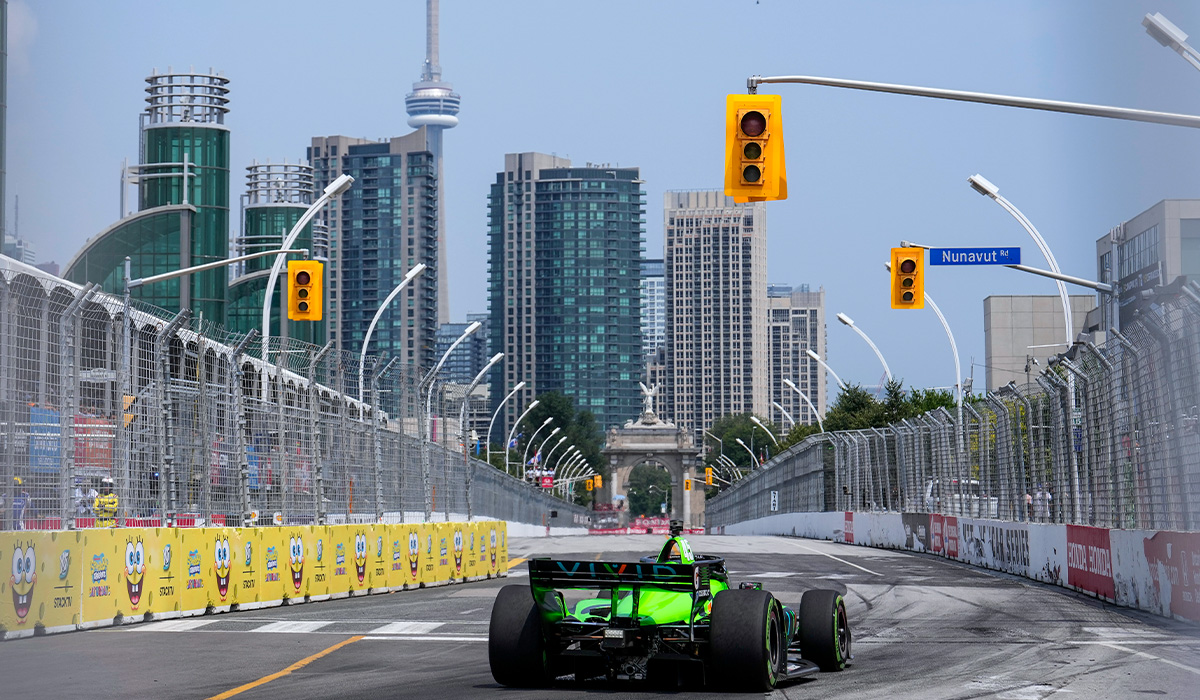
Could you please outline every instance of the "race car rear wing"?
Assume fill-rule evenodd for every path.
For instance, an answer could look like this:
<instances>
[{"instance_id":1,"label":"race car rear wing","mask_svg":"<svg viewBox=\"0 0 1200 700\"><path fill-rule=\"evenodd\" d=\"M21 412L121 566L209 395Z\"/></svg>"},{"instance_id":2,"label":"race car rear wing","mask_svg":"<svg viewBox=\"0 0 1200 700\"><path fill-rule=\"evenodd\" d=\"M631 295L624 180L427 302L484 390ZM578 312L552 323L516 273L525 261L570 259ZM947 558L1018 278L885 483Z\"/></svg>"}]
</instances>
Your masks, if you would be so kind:
<instances>
[{"instance_id":1,"label":"race car rear wing","mask_svg":"<svg viewBox=\"0 0 1200 700\"><path fill-rule=\"evenodd\" d=\"M713 571L724 566L724 559L716 557L704 557L691 564L672 563L577 561L554 560L549 558L536 558L528 561L531 586L539 588L568 589L609 589L617 587L651 587L663 590L686 592L706 590Z\"/></svg>"}]
</instances>

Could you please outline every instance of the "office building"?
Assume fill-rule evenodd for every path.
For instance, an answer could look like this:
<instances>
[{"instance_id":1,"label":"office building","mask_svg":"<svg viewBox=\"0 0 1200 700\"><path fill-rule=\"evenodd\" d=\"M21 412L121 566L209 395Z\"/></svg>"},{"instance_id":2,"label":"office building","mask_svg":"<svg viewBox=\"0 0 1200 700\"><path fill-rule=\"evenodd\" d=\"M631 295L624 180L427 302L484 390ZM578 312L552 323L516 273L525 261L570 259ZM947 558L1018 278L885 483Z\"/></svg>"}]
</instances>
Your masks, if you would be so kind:
<instances>
[{"instance_id":1,"label":"office building","mask_svg":"<svg viewBox=\"0 0 1200 700\"><path fill-rule=\"evenodd\" d=\"M766 280L766 210L763 203L738 204L719 191L676 191L664 193L664 260L666 301L666 361L663 417L688 430L706 429L722 416L750 412L766 417L770 402Z\"/></svg>"},{"instance_id":2,"label":"office building","mask_svg":"<svg viewBox=\"0 0 1200 700\"><path fill-rule=\"evenodd\" d=\"M603 165L572 168L570 160L540 153L506 154L504 170L498 173L489 195L489 281L492 352L505 352L504 370L493 374L491 397L498 402L522 379L527 386L505 406L504 423L508 427L535 395L556 390L574 399L579 410L591 411L603 429L636 417L642 407L637 383L642 373L642 344L640 328L640 271L644 205L638 169Z\"/></svg>"},{"instance_id":3,"label":"office building","mask_svg":"<svg viewBox=\"0 0 1200 700\"><path fill-rule=\"evenodd\" d=\"M767 415L783 431L790 429L793 423L817 424L813 410L803 398L783 382L789 378L812 403L819 415L823 418L827 407L826 372L806 354L809 349L825 359L826 353L825 296L823 287L814 292L805 284L795 288L783 285L769 285L768 290L768 320L770 367L770 404Z\"/></svg>"},{"instance_id":4,"label":"office building","mask_svg":"<svg viewBox=\"0 0 1200 700\"><path fill-rule=\"evenodd\" d=\"M664 265L662 258L643 260L641 266L641 328L644 359L650 362L665 341L665 318Z\"/></svg>"},{"instance_id":5,"label":"office building","mask_svg":"<svg viewBox=\"0 0 1200 700\"><path fill-rule=\"evenodd\" d=\"M146 78L147 107L140 117L140 163L121 170L121 220L87 241L65 267L64 278L76 283L98 282L106 292L122 292L125 256L131 257L131 278L141 278L227 259L229 247L230 133L224 122L228 110L228 79L218 74L176 73L170 70L165 74L153 74ZM132 297L171 311L190 308L193 316L224 323L227 268L220 267L132 290ZM126 215L126 189L130 184L137 185L137 211Z\"/></svg>"},{"instance_id":6,"label":"office building","mask_svg":"<svg viewBox=\"0 0 1200 700\"><path fill-rule=\"evenodd\" d=\"M343 173L355 177L355 184L339 198L328 205L324 221L327 228L329 264L326 273L328 332L337 349L358 353L377 309L413 266L423 262L428 268L408 285L394 301L374 329L369 354L385 358L400 357L401 362L431 369L435 362L435 338L438 326L438 292L442 270L438 237L439 177L425 126L407 135L379 142L342 136L314 137L306 155L313 168L314 190L321 191Z\"/></svg>"},{"instance_id":7,"label":"office building","mask_svg":"<svg viewBox=\"0 0 1200 700\"><path fill-rule=\"evenodd\" d=\"M261 164L256 162L247 167L247 192L241 196L241 234L235 239L234 257L280 249L284 239L314 201L313 168L307 164L271 163ZM262 312L266 283L277 256L264 256L236 265L226 296L226 329L236 334L262 328ZM327 341L326 321L289 322L286 312L281 314L281 301L286 289L286 265L277 279L270 308L270 333L273 338L293 338L317 345L324 345ZM291 249L309 249L316 260L326 260L328 255L328 235L325 225L309 222L298 235ZM300 259L297 255L287 259Z\"/></svg>"},{"instance_id":8,"label":"office building","mask_svg":"<svg viewBox=\"0 0 1200 700\"><path fill-rule=\"evenodd\" d=\"M487 364L491 357L489 352L490 336L490 315L486 313L467 314L467 322L441 324L438 329L435 341L435 355L439 360L456 340L462 335L470 324L477 321L482 324L480 328L464 340L446 360L438 374L438 380L442 382L469 385L474 378ZM498 367L492 371L499 372L502 370Z\"/></svg>"},{"instance_id":9,"label":"office building","mask_svg":"<svg viewBox=\"0 0 1200 700\"><path fill-rule=\"evenodd\" d=\"M984 315L986 390L994 390L1012 381L1023 386L1045 368L1046 358L1066 350L1063 307L1060 295L1007 296L999 295L984 298ZM1072 320L1072 340L1084 329L1087 316L1094 304L1094 298L1088 295L1069 295Z\"/></svg>"},{"instance_id":10,"label":"office building","mask_svg":"<svg viewBox=\"0 0 1200 700\"><path fill-rule=\"evenodd\" d=\"M1096 241L1097 263L1097 280L1106 283L1116 283L1120 291L1119 302L1106 295L1098 294L1096 300L1099 310L1091 324L1101 331L1129 322L1139 305L1138 294L1141 290L1171 283L1180 276L1200 281L1200 199L1184 200L1163 200L1129 220L1118 225ZM1114 312L1114 303L1120 303L1120 314Z\"/></svg>"}]
</instances>

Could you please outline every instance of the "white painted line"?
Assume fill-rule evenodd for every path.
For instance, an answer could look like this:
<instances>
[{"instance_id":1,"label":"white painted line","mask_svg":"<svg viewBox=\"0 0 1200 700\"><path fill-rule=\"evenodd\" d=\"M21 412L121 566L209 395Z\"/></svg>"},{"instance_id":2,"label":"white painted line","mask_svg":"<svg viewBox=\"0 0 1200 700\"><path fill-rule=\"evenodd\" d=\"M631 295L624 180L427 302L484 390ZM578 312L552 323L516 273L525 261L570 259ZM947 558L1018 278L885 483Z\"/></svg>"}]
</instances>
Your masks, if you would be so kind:
<instances>
[{"instance_id":1,"label":"white painted line","mask_svg":"<svg viewBox=\"0 0 1200 700\"><path fill-rule=\"evenodd\" d=\"M832 555L806 546L802 544L796 543L796 546L813 553L822 555L870 574L878 576L883 575L866 568Z\"/></svg>"},{"instance_id":2,"label":"white painted line","mask_svg":"<svg viewBox=\"0 0 1200 700\"><path fill-rule=\"evenodd\" d=\"M1121 645L1110 643L1102 643L1100 645L1148 659L1160 661L1164 663L1190 672L1200 676L1200 669L1167 659L1144 652L1137 651Z\"/></svg>"},{"instance_id":3,"label":"white painted line","mask_svg":"<svg viewBox=\"0 0 1200 700\"><path fill-rule=\"evenodd\" d=\"M333 624L331 621L282 621L267 624L252 630L252 632L265 633L302 633L313 632L323 627ZM236 621L236 617L231 619Z\"/></svg>"},{"instance_id":4,"label":"white painted line","mask_svg":"<svg viewBox=\"0 0 1200 700\"><path fill-rule=\"evenodd\" d=\"M1127 640L1123 639L1118 641L1122 645L1142 645L1165 646L1193 646L1200 645L1200 640L1186 639L1178 639L1172 640L1168 639L1148 640ZM1063 644L1088 645L1096 645L1107 646L1112 645L1115 641L1079 640L1068 640Z\"/></svg>"},{"instance_id":5,"label":"white painted line","mask_svg":"<svg viewBox=\"0 0 1200 700\"><path fill-rule=\"evenodd\" d=\"M435 622L402 621L398 622L389 623L372 630L369 635L395 635L414 634L418 635L427 633L442 626L443 623Z\"/></svg>"},{"instance_id":6,"label":"white painted line","mask_svg":"<svg viewBox=\"0 0 1200 700\"><path fill-rule=\"evenodd\" d=\"M767 572L763 572L744 575L748 579L753 580L757 578L785 578L799 574L787 572L778 572L771 571Z\"/></svg>"},{"instance_id":7,"label":"white painted line","mask_svg":"<svg viewBox=\"0 0 1200 700\"><path fill-rule=\"evenodd\" d=\"M181 632L193 630L218 621L214 619L179 619L175 620L157 621L139 625L130 626L129 631L162 632Z\"/></svg>"},{"instance_id":8,"label":"white painted line","mask_svg":"<svg viewBox=\"0 0 1200 700\"><path fill-rule=\"evenodd\" d=\"M394 636L388 636L368 635L363 637L363 640L384 641L439 641L462 642L484 642L488 641L488 637L483 635L477 636L422 635Z\"/></svg>"},{"instance_id":9,"label":"white painted line","mask_svg":"<svg viewBox=\"0 0 1200 700\"><path fill-rule=\"evenodd\" d=\"M484 608L475 608L467 610L458 613L461 615L465 615L477 612L484 610Z\"/></svg>"}]
</instances>

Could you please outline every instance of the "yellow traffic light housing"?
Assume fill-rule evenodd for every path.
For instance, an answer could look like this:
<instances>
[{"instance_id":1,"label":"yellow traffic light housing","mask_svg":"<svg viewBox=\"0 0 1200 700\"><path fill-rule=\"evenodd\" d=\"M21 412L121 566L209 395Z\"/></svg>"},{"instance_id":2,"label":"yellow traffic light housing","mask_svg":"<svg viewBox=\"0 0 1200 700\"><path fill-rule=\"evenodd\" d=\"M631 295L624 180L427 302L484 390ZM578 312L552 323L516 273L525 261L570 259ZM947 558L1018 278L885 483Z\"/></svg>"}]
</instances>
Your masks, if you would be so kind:
<instances>
[{"instance_id":1,"label":"yellow traffic light housing","mask_svg":"<svg viewBox=\"0 0 1200 700\"><path fill-rule=\"evenodd\" d=\"M782 200L787 198L786 167L782 129L781 100L780 95L757 95L731 94L727 96L726 115L725 170L725 194L734 197L737 202Z\"/></svg>"},{"instance_id":2,"label":"yellow traffic light housing","mask_svg":"<svg viewBox=\"0 0 1200 700\"><path fill-rule=\"evenodd\" d=\"M590 478L585 481L586 487L586 491L590 492L593 491L594 485L594 479Z\"/></svg>"},{"instance_id":3,"label":"yellow traffic light housing","mask_svg":"<svg viewBox=\"0 0 1200 700\"><path fill-rule=\"evenodd\" d=\"M924 309L924 249L917 247L891 248L891 309Z\"/></svg>"},{"instance_id":4,"label":"yellow traffic light housing","mask_svg":"<svg viewBox=\"0 0 1200 700\"><path fill-rule=\"evenodd\" d=\"M684 491L688 491L692 490L692 483L690 478L685 477L684 484Z\"/></svg>"},{"instance_id":5,"label":"yellow traffic light housing","mask_svg":"<svg viewBox=\"0 0 1200 700\"><path fill-rule=\"evenodd\" d=\"M710 486L713 485L713 467L705 467L705 483Z\"/></svg>"},{"instance_id":6,"label":"yellow traffic light housing","mask_svg":"<svg viewBox=\"0 0 1200 700\"><path fill-rule=\"evenodd\" d=\"M603 478L601 474L596 474L593 478L594 482L594 486L598 489L603 487Z\"/></svg>"},{"instance_id":7,"label":"yellow traffic light housing","mask_svg":"<svg viewBox=\"0 0 1200 700\"><path fill-rule=\"evenodd\" d=\"M288 319L294 321L322 321L323 263L313 260L294 260L288 262L287 286L288 312Z\"/></svg>"}]
</instances>

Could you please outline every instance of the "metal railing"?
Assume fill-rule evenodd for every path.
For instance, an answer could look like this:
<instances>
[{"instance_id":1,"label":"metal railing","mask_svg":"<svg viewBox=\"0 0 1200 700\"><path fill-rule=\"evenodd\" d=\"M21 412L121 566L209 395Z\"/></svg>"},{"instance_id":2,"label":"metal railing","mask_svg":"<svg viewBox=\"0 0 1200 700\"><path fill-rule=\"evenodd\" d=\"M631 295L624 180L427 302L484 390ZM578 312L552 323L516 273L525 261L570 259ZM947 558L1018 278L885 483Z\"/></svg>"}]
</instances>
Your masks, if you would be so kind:
<instances>
[{"instance_id":1,"label":"metal railing","mask_svg":"<svg viewBox=\"0 0 1200 700\"><path fill-rule=\"evenodd\" d=\"M416 388L423 369L367 357L368 394L358 401L358 355L272 337L271 364L261 361L261 344L208 323L135 303L126 322L122 299L72 284L0 255L0 529L88 527L95 524L94 500L109 478L118 502L119 525L244 525L422 521L484 516L542 525L551 511L561 511L555 522L586 523L586 511L467 456L457 433L460 399L435 390L436 442L424 442L422 398Z\"/></svg>"},{"instance_id":2,"label":"metal railing","mask_svg":"<svg viewBox=\"0 0 1200 700\"><path fill-rule=\"evenodd\" d=\"M877 429L819 433L793 446L707 503L707 526L722 526L779 513L835 510L913 512L1123 528L1200 530L1200 287L1194 281L1146 308L1119 333L1110 332L1102 346L1078 342L1071 351L1056 358L1026 386L1009 385L964 404L962 453L958 452L955 417L944 408Z\"/></svg>"}]
</instances>

